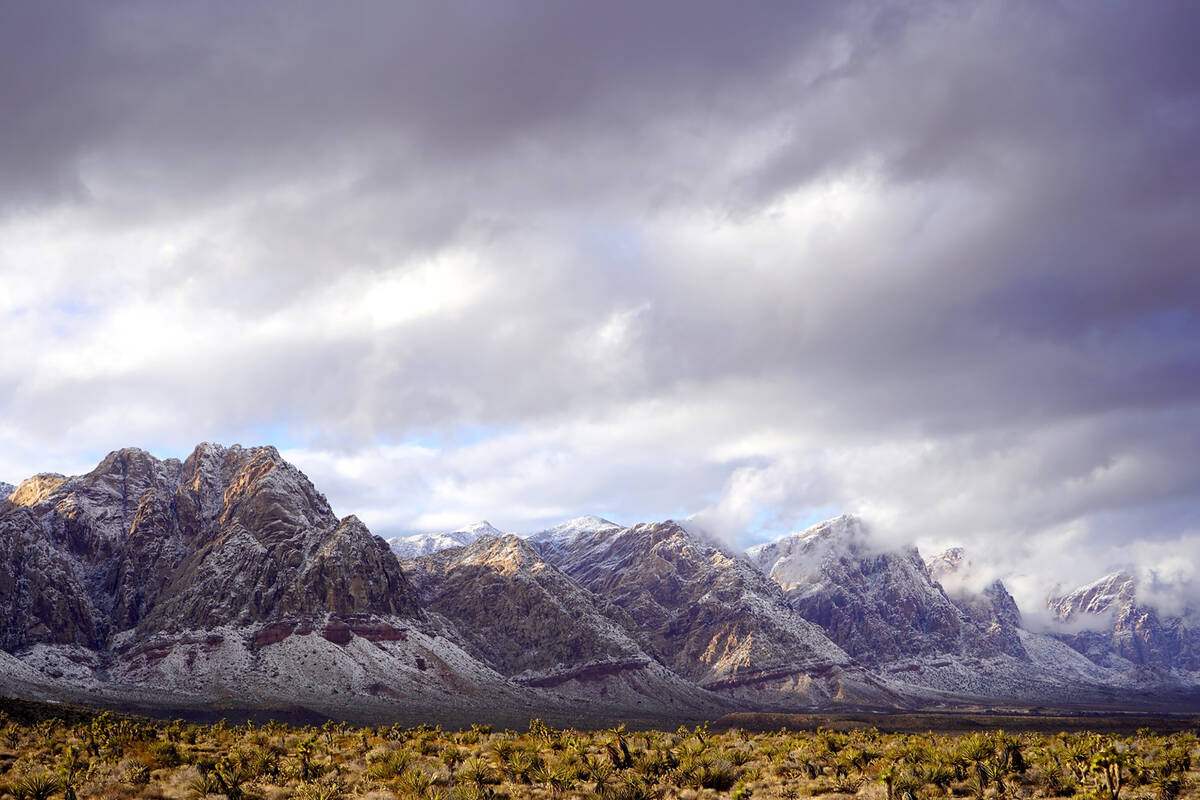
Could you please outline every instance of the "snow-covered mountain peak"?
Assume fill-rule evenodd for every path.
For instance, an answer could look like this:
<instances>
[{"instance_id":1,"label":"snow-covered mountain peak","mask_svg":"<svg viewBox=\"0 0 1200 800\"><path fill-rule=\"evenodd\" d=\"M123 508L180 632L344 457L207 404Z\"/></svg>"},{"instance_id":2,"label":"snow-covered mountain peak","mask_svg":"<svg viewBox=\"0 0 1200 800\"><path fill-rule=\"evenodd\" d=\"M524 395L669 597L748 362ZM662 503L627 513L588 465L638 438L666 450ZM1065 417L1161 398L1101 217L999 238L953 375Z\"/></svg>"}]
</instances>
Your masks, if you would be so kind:
<instances>
[{"instance_id":1,"label":"snow-covered mountain peak","mask_svg":"<svg viewBox=\"0 0 1200 800\"><path fill-rule=\"evenodd\" d=\"M561 545L565 545L578 536L585 534L591 534L605 530L618 529L622 526L609 520L593 515L583 515L565 521L546 529L526 535L524 538L537 543L547 542Z\"/></svg>"},{"instance_id":2,"label":"snow-covered mountain peak","mask_svg":"<svg viewBox=\"0 0 1200 800\"><path fill-rule=\"evenodd\" d=\"M1090 618L1107 617L1123 606L1130 605L1134 602L1136 590L1136 581L1130 573L1123 571L1117 571L1104 576L1065 595L1049 598L1046 605L1060 622L1068 623L1080 617Z\"/></svg>"},{"instance_id":3,"label":"snow-covered mountain peak","mask_svg":"<svg viewBox=\"0 0 1200 800\"><path fill-rule=\"evenodd\" d=\"M747 550L747 557L765 573L781 584L785 591L795 585L819 580L822 563L866 550L868 539L867 530L861 519L852 515L842 515L813 526L803 531L787 534L774 541L752 547Z\"/></svg>"},{"instance_id":4,"label":"snow-covered mountain peak","mask_svg":"<svg viewBox=\"0 0 1200 800\"><path fill-rule=\"evenodd\" d=\"M501 537L505 534L484 519L453 531L436 533L429 533L390 538L387 541L393 552L401 559L412 559L448 548L468 545L485 536Z\"/></svg>"},{"instance_id":5,"label":"snow-covered mountain peak","mask_svg":"<svg viewBox=\"0 0 1200 800\"><path fill-rule=\"evenodd\" d=\"M621 526L606 519L593 515L583 515L560 523L550 528L526 535L524 538L541 553L546 554L563 551L569 547L577 540L606 532L613 532L621 530Z\"/></svg>"},{"instance_id":6,"label":"snow-covered mountain peak","mask_svg":"<svg viewBox=\"0 0 1200 800\"><path fill-rule=\"evenodd\" d=\"M953 576L960 576L971 569L971 562L967 559L965 548L958 546L948 548L925 562L932 581L940 582Z\"/></svg>"},{"instance_id":7,"label":"snow-covered mountain peak","mask_svg":"<svg viewBox=\"0 0 1200 800\"><path fill-rule=\"evenodd\" d=\"M468 534L476 537L487 536L504 536L503 532L486 520L481 520L457 529L450 533Z\"/></svg>"},{"instance_id":8,"label":"snow-covered mountain peak","mask_svg":"<svg viewBox=\"0 0 1200 800\"><path fill-rule=\"evenodd\" d=\"M11 494L15 492L17 487L14 485L0 480L0 499L7 499Z\"/></svg>"}]
</instances>

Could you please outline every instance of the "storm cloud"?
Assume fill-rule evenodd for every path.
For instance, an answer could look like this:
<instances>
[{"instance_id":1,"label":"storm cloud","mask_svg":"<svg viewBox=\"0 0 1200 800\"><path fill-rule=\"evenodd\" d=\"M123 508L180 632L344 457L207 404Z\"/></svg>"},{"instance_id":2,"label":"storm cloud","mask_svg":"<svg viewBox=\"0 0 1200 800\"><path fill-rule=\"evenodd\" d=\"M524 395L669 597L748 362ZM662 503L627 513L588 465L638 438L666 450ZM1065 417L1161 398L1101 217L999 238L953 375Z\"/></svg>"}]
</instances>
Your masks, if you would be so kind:
<instances>
[{"instance_id":1,"label":"storm cloud","mask_svg":"<svg viewBox=\"0 0 1200 800\"><path fill-rule=\"evenodd\" d=\"M1089 580L1116 566L1142 570L1168 598L1195 594L1200 514L1200 58L1192 40L1200 10L1189 3L331 3L72 3L0 4L0 338L0 478L14 482L36 471L80 472L120 445L181 457L199 440L277 445L325 490L338 513L358 513L380 535L453 527L482 517L505 529L531 530L579 513L600 513L623 522L694 515L732 541L745 545L839 512L862 513L883 536L933 548L962 543L1008 578L1027 608L1054 585Z\"/></svg>"}]
</instances>

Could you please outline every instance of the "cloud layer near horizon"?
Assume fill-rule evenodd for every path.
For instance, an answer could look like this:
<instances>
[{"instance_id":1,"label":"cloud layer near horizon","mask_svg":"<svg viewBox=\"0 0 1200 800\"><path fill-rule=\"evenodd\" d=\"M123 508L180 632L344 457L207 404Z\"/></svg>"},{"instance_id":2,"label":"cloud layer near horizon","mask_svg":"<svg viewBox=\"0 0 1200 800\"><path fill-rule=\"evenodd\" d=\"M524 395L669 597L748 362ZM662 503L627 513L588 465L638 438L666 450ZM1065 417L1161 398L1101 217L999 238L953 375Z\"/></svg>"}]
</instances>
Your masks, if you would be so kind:
<instances>
[{"instance_id":1,"label":"cloud layer near horizon","mask_svg":"<svg viewBox=\"0 0 1200 800\"><path fill-rule=\"evenodd\" d=\"M1173 586L1194 587L1200 527L1200 99L1199 10L1189 3L746 4L257 4L234 12L199 3L4 4L0 33L0 103L7 113L0 153L0 454L0 476L13 482L37 470L84 471L108 450L130 444L181 457L199 440L278 444L329 496L339 513L358 513L380 534L453 527L483 517L506 529L530 529L587 511L632 521L691 514L741 544L841 511L864 513L885 536L935 547L961 542L997 565L1027 598L1128 563Z\"/></svg>"}]
</instances>

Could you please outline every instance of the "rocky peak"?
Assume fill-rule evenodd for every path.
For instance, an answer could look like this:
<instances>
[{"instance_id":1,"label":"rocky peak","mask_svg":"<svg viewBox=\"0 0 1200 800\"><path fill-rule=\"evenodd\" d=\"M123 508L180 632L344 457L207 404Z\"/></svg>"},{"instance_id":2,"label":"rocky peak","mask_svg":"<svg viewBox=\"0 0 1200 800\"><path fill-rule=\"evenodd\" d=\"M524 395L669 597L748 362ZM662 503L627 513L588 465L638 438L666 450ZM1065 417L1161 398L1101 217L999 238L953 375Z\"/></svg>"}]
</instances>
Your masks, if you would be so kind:
<instances>
[{"instance_id":1,"label":"rocky peak","mask_svg":"<svg viewBox=\"0 0 1200 800\"><path fill-rule=\"evenodd\" d=\"M26 506L37 505L53 492L66 480L65 476L55 473L40 473L22 482L9 493L9 501L17 505Z\"/></svg>"},{"instance_id":2,"label":"rocky peak","mask_svg":"<svg viewBox=\"0 0 1200 800\"><path fill-rule=\"evenodd\" d=\"M821 664L826 667L850 662L846 655L815 628L790 611L779 588L745 560L688 531L676 521L638 525L622 530L608 529L575 538L568 547L549 558L583 586L621 607L638 626L653 653L675 672L710 688L797 673L801 665Z\"/></svg>"},{"instance_id":3,"label":"rocky peak","mask_svg":"<svg viewBox=\"0 0 1200 800\"><path fill-rule=\"evenodd\" d=\"M785 592L818 591L828 566L843 558L866 556L874 552L869 543L868 531L861 519L851 515L842 515L799 532L748 549L747 557L766 574L782 586Z\"/></svg>"},{"instance_id":4,"label":"rocky peak","mask_svg":"<svg viewBox=\"0 0 1200 800\"><path fill-rule=\"evenodd\" d=\"M356 613L417 614L415 599L393 555L353 516L339 521L324 498L298 469L284 461L273 447L241 448L202 444L182 463L174 459L161 460L134 448L113 451L91 472L78 477L40 476L25 482L16 493L21 501L0 510L0 528L7 533L0 560L19 581L0 587L0 602L11 621L3 645L8 648L41 641L85 644L96 649L106 647L114 634L135 628L142 633L253 623L282 616Z\"/></svg>"},{"instance_id":5,"label":"rocky peak","mask_svg":"<svg viewBox=\"0 0 1200 800\"><path fill-rule=\"evenodd\" d=\"M1068 622L1083 616L1096 617L1113 613L1134 603L1136 592L1136 582L1132 575L1122 570L1104 576L1097 580L1063 595L1048 597L1047 606L1060 621Z\"/></svg>"},{"instance_id":6,"label":"rocky peak","mask_svg":"<svg viewBox=\"0 0 1200 800\"><path fill-rule=\"evenodd\" d=\"M947 654L987 655L1002 650L1023 654L1015 632L999 639L985 634L991 617L980 631L971 614L950 599L939 584L934 583L915 546L884 550L874 546L864 523L856 517L842 516L750 550L748 556L782 588L790 605L806 619L822 627L831 638L853 656L869 663L883 663L908 657Z\"/></svg>"},{"instance_id":7,"label":"rocky peak","mask_svg":"<svg viewBox=\"0 0 1200 800\"><path fill-rule=\"evenodd\" d=\"M563 549L579 536L589 535L608 530L614 531L619 530L621 526L606 519L593 515L584 515L563 522L544 530L531 534L525 538L541 550L549 548L559 550Z\"/></svg>"},{"instance_id":8,"label":"rocky peak","mask_svg":"<svg viewBox=\"0 0 1200 800\"><path fill-rule=\"evenodd\" d=\"M1048 597L1047 607L1064 628L1053 635L1102 666L1120 666L1124 664L1169 670L1200 671L1200 632L1188 615L1161 615L1156 608L1139 600L1138 583L1134 576L1124 571L1116 571L1064 595Z\"/></svg>"},{"instance_id":9,"label":"rocky peak","mask_svg":"<svg viewBox=\"0 0 1200 800\"><path fill-rule=\"evenodd\" d=\"M1002 648L1005 652L1022 657L1024 652L1020 645L1016 630L1022 623L1020 611L1015 601L1001 580L997 579L983 584L964 548L955 546L947 549L930 559L926 565L931 580L941 586L949 598L974 621L988 631L989 635L996 636L1003 630L1005 641Z\"/></svg>"},{"instance_id":10,"label":"rocky peak","mask_svg":"<svg viewBox=\"0 0 1200 800\"><path fill-rule=\"evenodd\" d=\"M577 583L541 557L529 543L513 535L484 536L467 545L441 550L408 562L413 583L424 607L451 620L470 653L504 674L529 677L559 673L585 665L623 659L649 660L624 627L612 620L620 615L619 609L583 589Z\"/></svg>"},{"instance_id":11,"label":"rocky peak","mask_svg":"<svg viewBox=\"0 0 1200 800\"><path fill-rule=\"evenodd\" d=\"M449 532L417 534L392 538L387 540L389 545L398 558L405 559L415 558L449 548L468 545L480 538L486 536L499 537L505 535L485 520L483 520Z\"/></svg>"},{"instance_id":12,"label":"rocky peak","mask_svg":"<svg viewBox=\"0 0 1200 800\"><path fill-rule=\"evenodd\" d=\"M962 547L957 546L948 548L935 556L927 562L927 571L934 582L942 583L944 587L947 580L962 576L965 572L969 571L970 563L966 557L966 550Z\"/></svg>"}]
</instances>

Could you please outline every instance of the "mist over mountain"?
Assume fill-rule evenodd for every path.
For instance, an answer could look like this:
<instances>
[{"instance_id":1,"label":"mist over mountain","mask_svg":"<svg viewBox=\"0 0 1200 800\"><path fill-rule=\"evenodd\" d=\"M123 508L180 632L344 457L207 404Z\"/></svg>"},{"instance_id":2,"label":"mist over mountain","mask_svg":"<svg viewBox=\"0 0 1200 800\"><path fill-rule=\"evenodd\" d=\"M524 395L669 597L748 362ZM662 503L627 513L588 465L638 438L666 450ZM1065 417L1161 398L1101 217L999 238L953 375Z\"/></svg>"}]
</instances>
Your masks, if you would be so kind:
<instances>
[{"instance_id":1,"label":"mist over mountain","mask_svg":"<svg viewBox=\"0 0 1200 800\"><path fill-rule=\"evenodd\" d=\"M115 451L82 476L41 473L21 482L0 507L0 691L20 696L171 713L225 707L281 711L299 709L348 719L518 719L533 712L562 720L703 718L733 710L918 709L992 704L1139 709L1189 707L1200 699L1200 631L1191 612L1174 616L1142 602L1134 576L1119 573L1044 602L1060 624L1041 633L1024 627L1023 613L1000 580L976 589L967 578L975 563L962 548L924 559L915 546L886 549L861 519L843 515L739 554L694 524L662 521L624 527L589 514L522 538L481 523L450 534L416 539L425 552L410 554L376 536L355 516L337 517L315 484L271 447L200 445L185 460L161 459L134 447Z\"/></svg>"},{"instance_id":2,"label":"mist over mountain","mask_svg":"<svg viewBox=\"0 0 1200 800\"><path fill-rule=\"evenodd\" d=\"M231 15L208 4L113 1L70 8L31 2L0 10L6 131L0 145L0 476L11 482L41 471L80 475L125 442L184 460L196 441L269 442L321 486L332 507L386 538L451 531L485 518L502 531L539 532L585 512L624 524L691 518L739 549L848 513L863 519L894 548L916 544L924 555L961 545L1016 598L1029 625L1049 624L1044 587L1059 580L1063 593L1122 569L1137 577L1143 603L1196 605L1200 543L1200 227L1198 48L1199 9L1190 2L904 4L901 8L856 0L742 7L708 0L556 6L451 1L430 6L265 1Z\"/></svg>"}]
</instances>

